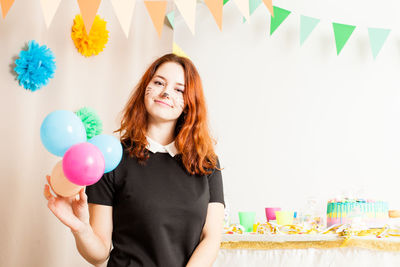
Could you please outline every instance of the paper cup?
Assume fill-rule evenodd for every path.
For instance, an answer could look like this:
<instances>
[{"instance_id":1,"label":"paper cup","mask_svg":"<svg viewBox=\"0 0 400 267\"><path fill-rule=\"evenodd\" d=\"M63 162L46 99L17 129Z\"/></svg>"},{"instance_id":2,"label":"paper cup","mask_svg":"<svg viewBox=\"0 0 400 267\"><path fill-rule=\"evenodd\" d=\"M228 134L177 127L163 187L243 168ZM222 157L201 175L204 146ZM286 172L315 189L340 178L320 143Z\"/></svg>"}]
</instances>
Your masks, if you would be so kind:
<instances>
[{"instance_id":1,"label":"paper cup","mask_svg":"<svg viewBox=\"0 0 400 267\"><path fill-rule=\"evenodd\" d=\"M239 217L240 225L241 225L245 228L245 232L252 232L253 228L253 225L255 221L256 212L239 212Z\"/></svg>"},{"instance_id":2,"label":"paper cup","mask_svg":"<svg viewBox=\"0 0 400 267\"><path fill-rule=\"evenodd\" d=\"M275 212L276 216L277 224L280 225L289 225L293 224L294 212L292 211L277 211Z\"/></svg>"},{"instance_id":3,"label":"paper cup","mask_svg":"<svg viewBox=\"0 0 400 267\"><path fill-rule=\"evenodd\" d=\"M281 209L282 208L274 207L266 207L265 210L266 217L267 221L274 220L276 220L276 216L275 213L276 211L280 211Z\"/></svg>"}]
</instances>

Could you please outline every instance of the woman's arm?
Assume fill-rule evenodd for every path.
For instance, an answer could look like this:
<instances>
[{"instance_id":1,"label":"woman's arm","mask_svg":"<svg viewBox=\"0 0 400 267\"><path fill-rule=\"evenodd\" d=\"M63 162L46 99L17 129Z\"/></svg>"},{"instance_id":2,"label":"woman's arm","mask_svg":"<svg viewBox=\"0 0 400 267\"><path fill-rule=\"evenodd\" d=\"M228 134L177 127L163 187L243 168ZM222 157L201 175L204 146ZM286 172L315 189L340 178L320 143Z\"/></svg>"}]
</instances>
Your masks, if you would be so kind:
<instances>
[{"instance_id":1,"label":"woman's arm","mask_svg":"<svg viewBox=\"0 0 400 267\"><path fill-rule=\"evenodd\" d=\"M218 202L208 203L208 208L207 212L206 221L201 235L199 244L193 253L186 267L211 267L216 259L220 245L223 226L224 210L224 205Z\"/></svg>"},{"instance_id":2,"label":"woman's arm","mask_svg":"<svg viewBox=\"0 0 400 267\"><path fill-rule=\"evenodd\" d=\"M90 221L90 225L78 232L72 232L75 238L76 246L78 250L82 257L90 263L98 267L108 259L111 247L112 223L112 207L103 205L89 204Z\"/></svg>"},{"instance_id":3,"label":"woman's arm","mask_svg":"<svg viewBox=\"0 0 400 267\"><path fill-rule=\"evenodd\" d=\"M80 254L90 263L94 265L98 265L106 261L110 253L112 229L112 206L89 204L87 202L87 196L83 188L79 193L79 199L75 196L69 197L63 197L59 195L53 195L50 191L50 176L47 176L47 180L49 184L45 184L44 195L48 202L48 207L57 218L64 224L69 227L75 238L77 248Z\"/></svg>"}]
</instances>

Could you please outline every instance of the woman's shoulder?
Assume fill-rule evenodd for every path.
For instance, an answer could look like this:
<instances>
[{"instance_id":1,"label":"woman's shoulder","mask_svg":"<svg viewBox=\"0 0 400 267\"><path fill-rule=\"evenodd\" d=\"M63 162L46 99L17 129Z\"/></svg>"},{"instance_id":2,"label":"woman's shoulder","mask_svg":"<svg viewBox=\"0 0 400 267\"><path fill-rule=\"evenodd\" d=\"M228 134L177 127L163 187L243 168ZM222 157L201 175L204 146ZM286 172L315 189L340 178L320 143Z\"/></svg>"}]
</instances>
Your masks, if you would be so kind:
<instances>
[{"instance_id":1,"label":"woman's shoulder","mask_svg":"<svg viewBox=\"0 0 400 267\"><path fill-rule=\"evenodd\" d=\"M121 143L123 150L123 158L128 159L136 158L133 152L134 149L136 145L134 141L132 141L129 139L123 140L122 138Z\"/></svg>"},{"instance_id":2,"label":"woman's shoulder","mask_svg":"<svg viewBox=\"0 0 400 267\"><path fill-rule=\"evenodd\" d=\"M128 139L121 139L120 141L122 146L124 150L128 149L135 143L132 140Z\"/></svg>"},{"instance_id":3,"label":"woman's shoulder","mask_svg":"<svg viewBox=\"0 0 400 267\"><path fill-rule=\"evenodd\" d=\"M135 143L135 142L129 139L123 139L121 140L121 144L123 148L124 153L125 152L129 152L128 153L131 151L132 151L136 144Z\"/></svg>"}]
</instances>

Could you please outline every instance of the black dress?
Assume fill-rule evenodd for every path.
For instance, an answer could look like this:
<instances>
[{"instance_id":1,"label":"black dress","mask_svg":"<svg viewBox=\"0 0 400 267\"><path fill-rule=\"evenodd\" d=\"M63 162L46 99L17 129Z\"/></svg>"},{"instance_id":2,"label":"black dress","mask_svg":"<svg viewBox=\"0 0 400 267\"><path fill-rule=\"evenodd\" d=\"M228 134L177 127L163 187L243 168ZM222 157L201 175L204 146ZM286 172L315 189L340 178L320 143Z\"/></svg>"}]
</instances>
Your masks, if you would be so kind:
<instances>
[{"instance_id":1,"label":"black dress","mask_svg":"<svg viewBox=\"0 0 400 267\"><path fill-rule=\"evenodd\" d=\"M179 155L173 157L167 153L155 153L149 152L150 156L145 165L140 165L135 157L131 158L125 150L121 162L112 172L105 174L97 183L86 188L89 203L113 206L113 227L112 240L113 246L107 266L112 267L134 267L138 266L153 267L157 266L174 267L185 266L200 241L200 236L206 219L208 202L218 202L224 204L223 187L221 171L215 169L212 174L203 176L188 174L184 168Z\"/></svg>"}]
</instances>

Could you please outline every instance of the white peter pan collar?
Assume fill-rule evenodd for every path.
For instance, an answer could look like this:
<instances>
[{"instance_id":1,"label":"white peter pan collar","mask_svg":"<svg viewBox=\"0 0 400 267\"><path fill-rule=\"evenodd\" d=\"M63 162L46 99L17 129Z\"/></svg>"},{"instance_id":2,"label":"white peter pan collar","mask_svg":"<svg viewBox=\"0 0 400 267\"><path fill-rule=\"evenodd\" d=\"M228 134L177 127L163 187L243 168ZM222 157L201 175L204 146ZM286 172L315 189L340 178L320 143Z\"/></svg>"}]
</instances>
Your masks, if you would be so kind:
<instances>
[{"instance_id":1,"label":"white peter pan collar","mask_svg":"<svg viewBox=\"0 0 400 267\"><path fill-rule=\"evenodd\" d=\"M174 141L169 144L164 146L157 142L151 139L150 137L146 136L147 142L148 140L148 144L146 147L148 150L154 153L160 152L163 153L169 153L173 158L177 153L178 155L178 151L175 145L175 141Z\"/></svg>"}]
</instances>

